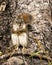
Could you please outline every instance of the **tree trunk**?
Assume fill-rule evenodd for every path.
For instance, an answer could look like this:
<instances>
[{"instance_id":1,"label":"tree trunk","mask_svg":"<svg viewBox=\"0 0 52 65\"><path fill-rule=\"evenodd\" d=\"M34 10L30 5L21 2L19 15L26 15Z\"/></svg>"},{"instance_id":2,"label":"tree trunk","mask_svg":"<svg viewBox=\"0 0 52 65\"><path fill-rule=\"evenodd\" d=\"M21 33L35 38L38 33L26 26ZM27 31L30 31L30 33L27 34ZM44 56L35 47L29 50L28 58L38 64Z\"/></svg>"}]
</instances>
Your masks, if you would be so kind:
<instances>
[{"instance_id":1,"label":"tree trunk","mask_svg":"<svg viewBox=\"0 0 52 65\"><path fill-rule=\"evenodd\" d=\"M51 8L52 4L52 1L50 0L0 0L0 56L1 54L0 59L0 65L48 65L48 64L52 65L51 62L52 64L51 60L52 56L52 49L51 51L52 47L52 19L51 21L52 17L52 6ZM20 52L22 52L22 48L20 45L19 49L20 49L19 51L15 51L15 48L12 47L11 37L12 31L12 24L15 19L18 15L22 14L21 16L25 13L30 14L33 18L32 22L28 24L27 29L28 27L28 35L29 33L28 38L29 42L28 43L27 50L25 50L24 54ZM18 62L19 61L21 62Z\"/></svg>"}]
</instances>

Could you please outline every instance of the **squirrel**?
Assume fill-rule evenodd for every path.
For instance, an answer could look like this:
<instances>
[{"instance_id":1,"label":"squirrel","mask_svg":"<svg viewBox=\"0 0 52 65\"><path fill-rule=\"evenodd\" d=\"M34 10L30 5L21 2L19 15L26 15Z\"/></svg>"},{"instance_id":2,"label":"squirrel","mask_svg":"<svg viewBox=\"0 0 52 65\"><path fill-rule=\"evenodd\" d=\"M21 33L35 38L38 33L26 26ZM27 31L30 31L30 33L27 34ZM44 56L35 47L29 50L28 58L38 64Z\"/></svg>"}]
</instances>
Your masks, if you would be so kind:
<instances>
[{"instance_id":1,"label":"squirrel","mask_svg":"<svg viewBox=\"0 0 52 65\"><path fill-rule=\"evenodd\" d=\"M16 49L14 50L18 50L20 45L24 48L22 48L22 53L23 53L28 45L28 35L27 24L29 24L32 20L33 19L32 15L31 15L27 13L24 13L20 14L17 16L13 22L13 27L12 31L11 38L13 44L11 45L16 46Z\"/></svg>"}]
</instances>

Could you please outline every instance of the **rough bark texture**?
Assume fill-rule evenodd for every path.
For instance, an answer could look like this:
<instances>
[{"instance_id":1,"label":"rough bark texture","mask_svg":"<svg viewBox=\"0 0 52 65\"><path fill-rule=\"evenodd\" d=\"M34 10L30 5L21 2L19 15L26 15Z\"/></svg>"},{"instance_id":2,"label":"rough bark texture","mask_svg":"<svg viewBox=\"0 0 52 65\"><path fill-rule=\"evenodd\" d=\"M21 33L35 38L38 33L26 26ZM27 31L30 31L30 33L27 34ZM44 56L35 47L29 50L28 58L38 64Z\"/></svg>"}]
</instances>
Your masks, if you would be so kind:
<instances>
[{"instance_id":1,"label":"rough bark texture","mask_svg":"<svg viewBox=\"0 0 52 65\"><path fill-rule=\"evenodd\" d=\"M32 15L34 19L30 25L29 23L30 27L29 25L28 27L29 32L28 30L29 33L29 40L28 51L25 52L26 54L32 52L33 53L41 50L42 51L46 51L46 55L47 53L52 59L52 49L51 51L52 47L52 19L51 21L52 17L52 0L7 0L7 5L5 11L2 12L1 10L0 15L0 51L4 54L6 54L10 51L6 51L8 50L8 47L10 47L11 39L11 35L12 23L16 16L17 16L21 13L28 13ZM18 56L19 55L16 56L16 55L10 58L7 58L7 62L6 59L2 60L0 60L0 65L49 65L47 61L43 59L41 60L38 58L36 58L32 57L34 58L30 58L27 56L20 55ZM0 0L0 6L1 4L3 0ZM38 44L38 41L40 41L40 44ZM42 48L39 48L40 47ZM19 61L21 62L18 62Z\"/></svg>"}]
</instances>

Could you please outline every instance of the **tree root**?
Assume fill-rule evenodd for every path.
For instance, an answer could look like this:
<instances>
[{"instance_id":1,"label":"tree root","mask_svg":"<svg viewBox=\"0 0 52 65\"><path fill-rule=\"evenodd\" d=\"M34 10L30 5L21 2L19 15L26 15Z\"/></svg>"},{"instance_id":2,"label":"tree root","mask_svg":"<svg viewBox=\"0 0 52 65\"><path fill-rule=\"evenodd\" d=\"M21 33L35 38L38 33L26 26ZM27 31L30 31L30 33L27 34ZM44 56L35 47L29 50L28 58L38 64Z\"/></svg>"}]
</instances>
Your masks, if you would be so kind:
<instances>
[{"instance_id":1,"label":"tree root","mask_svg":"<svg viewBox=\"0 0 52 65\"><path fill-rule=\"evenodd\" d=\"M0 56L0 60L7 59L8 59L13 56L20 56L20 55L25 57L25 56L29 58L33 58L31 57L35 58L39 58L40 60L40 58L48 61L52 61L52 58L51 58L47 56L35 53L29 54L27 54L19 53L16 52L11 55L11 53L10 53Z\"/></svg>"},{"instance_id":2,"label":"tree root","mask_svg":"<svg viewBox=\"0 0 52 65\"><path fill-rule=\"evenodd\" d=\"M44 59L48 61L52 61L52 59L48 56L40 54L34 53L32 53L32 55L31 53L29 57L31 58L32 57L38 57L40 59Z\"/></svg>"}]
</instances>

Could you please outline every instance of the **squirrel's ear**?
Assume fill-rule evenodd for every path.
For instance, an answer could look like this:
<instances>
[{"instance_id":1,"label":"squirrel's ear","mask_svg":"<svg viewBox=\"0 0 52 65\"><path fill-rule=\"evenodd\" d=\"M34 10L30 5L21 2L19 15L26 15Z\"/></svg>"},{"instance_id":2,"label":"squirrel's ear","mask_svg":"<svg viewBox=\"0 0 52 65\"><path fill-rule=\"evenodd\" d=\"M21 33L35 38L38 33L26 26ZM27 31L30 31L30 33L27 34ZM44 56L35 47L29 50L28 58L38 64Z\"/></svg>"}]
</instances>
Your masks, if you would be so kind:
<instances>
[{"instance_id":1,"label":"squirrel's ear","mask_svg":"<svg viewBox=\"0 0 52 65\"><path fill-rule=\"evenodd\" d=\"M33 20L33 16L31 15L29 15L29 20Z\"/></svg>"},{"instance_id":2,"label":"squirrel's ear","mask_svg":"<svg viewBox=\"0 0 52 65\"><path fill-rule=\"evenodd\" d=\"M28 20L29 18L28 23L31 23L33 21L34 17L30 14L29 13Z\"/></svg>"}]
</instances>

